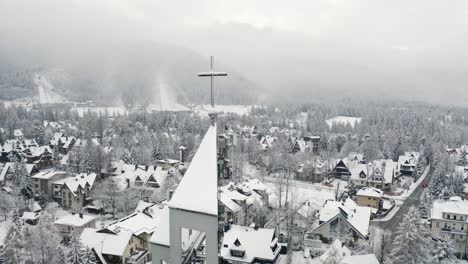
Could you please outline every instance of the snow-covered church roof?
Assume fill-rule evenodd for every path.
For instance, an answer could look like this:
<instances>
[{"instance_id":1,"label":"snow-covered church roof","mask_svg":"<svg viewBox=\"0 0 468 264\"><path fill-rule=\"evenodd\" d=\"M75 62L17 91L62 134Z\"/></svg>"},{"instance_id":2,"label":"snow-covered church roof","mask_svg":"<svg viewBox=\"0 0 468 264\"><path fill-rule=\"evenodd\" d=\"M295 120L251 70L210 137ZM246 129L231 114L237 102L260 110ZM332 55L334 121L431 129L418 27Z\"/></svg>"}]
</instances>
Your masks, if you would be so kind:
<instances>
[{"instance_id":1,"label":"snow-covered church roof","mask_svg":"<svg viewBox=\"0 0 468 264\"><path fill-rule=\"evenodd\" d=\"M190 165L175 192L168 206L172 208L196 212L217 216L218 212L217 195L217 130L216 125L210 126L201 143L198 150L192 160Z\"/></svg>"}]
</instances>

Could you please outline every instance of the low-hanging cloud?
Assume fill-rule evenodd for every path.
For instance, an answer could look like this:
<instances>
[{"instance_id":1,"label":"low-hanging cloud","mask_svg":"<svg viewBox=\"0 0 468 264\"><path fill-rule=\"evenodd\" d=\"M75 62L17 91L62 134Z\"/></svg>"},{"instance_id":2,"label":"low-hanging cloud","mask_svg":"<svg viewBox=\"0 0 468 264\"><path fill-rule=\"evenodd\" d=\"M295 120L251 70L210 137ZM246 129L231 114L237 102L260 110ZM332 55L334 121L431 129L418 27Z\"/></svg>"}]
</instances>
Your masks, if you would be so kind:
<instances>
[{"instance_id":1,"label":"low-hanging cloud","mask_svg":"<svg viewBox=\"0 0 468 264\"><path fill-rule=\"evenodd\" d=\"M114 45L128 41L150 41L187 47L205 56L215 55L221 66L229 66L264 88L265 97L305 101L336 96L374 97L410 100L424 100L438 103L468 105L468 96L465 91L468 79L468 1L421 0L409 1L360 0L356 1L330 0L307 1L301 0L286 4L280 0L236 1L205 0L197 1L104 0L100 1L84 0L61 1L57 0L17 0L13 1L1 0L0 5L0 37L4 60L29 63L32 57L37 62L63 63L80 61L80 65L86 65L86 59L103 50L112 51Z\"/></svg>"}]
</instances>

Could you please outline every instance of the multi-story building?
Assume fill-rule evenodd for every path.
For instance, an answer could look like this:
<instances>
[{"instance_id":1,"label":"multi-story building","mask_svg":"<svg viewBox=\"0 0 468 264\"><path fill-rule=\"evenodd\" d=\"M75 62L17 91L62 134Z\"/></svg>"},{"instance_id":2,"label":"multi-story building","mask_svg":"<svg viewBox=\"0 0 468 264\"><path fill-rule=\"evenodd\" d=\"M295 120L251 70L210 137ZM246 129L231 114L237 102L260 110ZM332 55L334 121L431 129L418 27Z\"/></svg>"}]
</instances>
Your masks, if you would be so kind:
<instances>
[{"instance_id":1,"label":"multi-story building","mask_svg":"<svg viewBox=\"0 0 468 264\"><path fill-rule=\"evenodd\" d=\"M417 175L418 171L417 165L419 160L419 156L420 156L419 152L405 152L403 155L399 156L398 163L397 171L398 171L400 175L407 176L413 176Z\"/></svg>"},{"instance_id":2,"label":"multi-story building","mask_svg":"<svg viewBox=\"0 0 468 264\"><path fill-rule=\"evenodd\" d=\"M356 192L358 193L356 195L357 201L357 205L365 207L370 207L379 210L382 208L383 202L382 198L383 196L383 191L380 190L372 187L365 187Z\"/></svg>"},{"instance_id":3,"label":"multi-story building","mask_svg":"<svg viewBox=\"0 0 468 264\"><path fill-rule=\"evenodd\" d=\"M431 213L431 233L432 237L451 241L455 250L456 255L462 258L466 258L468 253L467 249L468 247L467 243L468 229L468 201L461 200L457 197L453 197L448 201L434 201Z\"/></svg>"}]
</instances>

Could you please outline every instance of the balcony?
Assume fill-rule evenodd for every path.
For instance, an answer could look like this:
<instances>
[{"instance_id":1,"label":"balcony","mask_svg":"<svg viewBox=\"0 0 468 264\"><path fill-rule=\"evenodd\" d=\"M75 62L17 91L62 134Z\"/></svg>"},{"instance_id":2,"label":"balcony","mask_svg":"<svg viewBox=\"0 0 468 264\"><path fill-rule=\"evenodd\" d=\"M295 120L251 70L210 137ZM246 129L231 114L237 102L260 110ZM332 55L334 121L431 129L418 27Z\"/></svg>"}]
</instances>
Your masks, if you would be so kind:
<instances>
[{"instance_id":1,"label":"balcony","mask_svg":"<svg viewBox=\"0 0 468 264\"><path fill-rule=\"evenodd\" d=\"M148 249L137 248L132 254L129 258L127 258L125 263L128 264L142 264L146 263L146 257L148 254Z\"/></svg>"}]
</instances>

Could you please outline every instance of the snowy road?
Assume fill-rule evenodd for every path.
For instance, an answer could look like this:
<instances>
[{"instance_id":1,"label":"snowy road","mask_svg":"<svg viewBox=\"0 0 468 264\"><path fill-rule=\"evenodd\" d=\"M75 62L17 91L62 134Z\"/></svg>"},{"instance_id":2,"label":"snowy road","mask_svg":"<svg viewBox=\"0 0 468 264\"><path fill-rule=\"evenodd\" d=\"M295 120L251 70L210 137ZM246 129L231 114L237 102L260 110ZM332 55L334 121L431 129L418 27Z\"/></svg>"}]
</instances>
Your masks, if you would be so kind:
<instances>
[{"instance_id":1,"label":"snowy road","mask_svg":"<svg viewBox=\"0 0 468 264\"><path fill-rule=\"evenodd\" d=\"M415 190L412 193L404 202L399 209L391 219L387 221L383 221L377 222L373 221L372 224L383 228L392 231L392 235L394 232L398 226L398 224L402 222L403 218L408 212L410 207L413 206L418 207L420 199L423 189L421 186L422 182L430 182L432 174L428 168L421 177L425 179L419 183Z\"/></svg>"}]
</instances>

